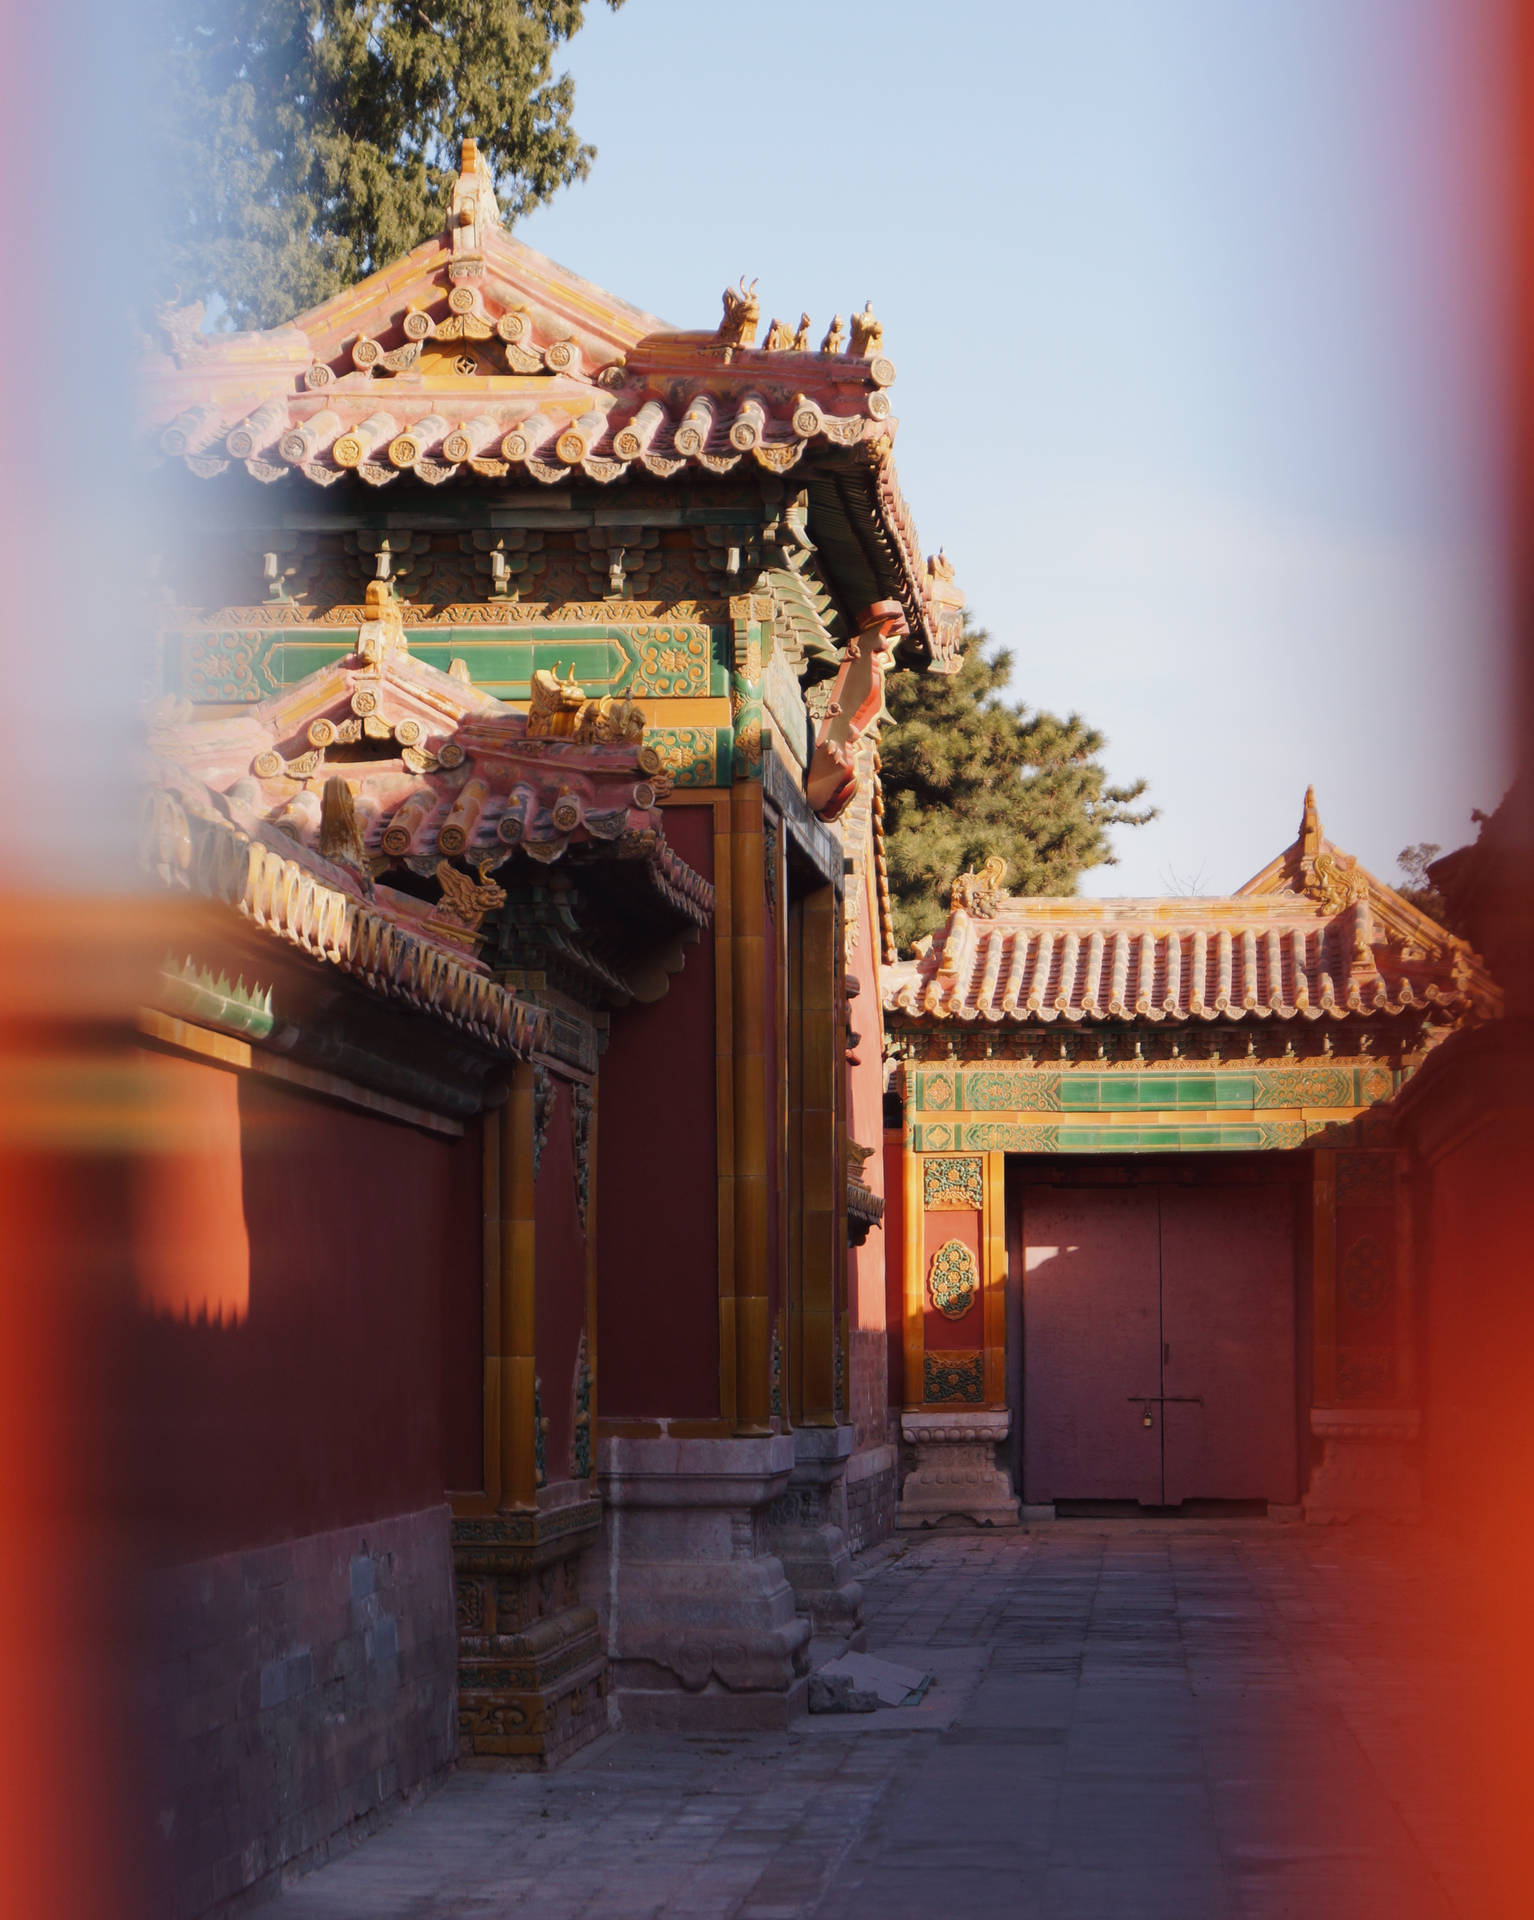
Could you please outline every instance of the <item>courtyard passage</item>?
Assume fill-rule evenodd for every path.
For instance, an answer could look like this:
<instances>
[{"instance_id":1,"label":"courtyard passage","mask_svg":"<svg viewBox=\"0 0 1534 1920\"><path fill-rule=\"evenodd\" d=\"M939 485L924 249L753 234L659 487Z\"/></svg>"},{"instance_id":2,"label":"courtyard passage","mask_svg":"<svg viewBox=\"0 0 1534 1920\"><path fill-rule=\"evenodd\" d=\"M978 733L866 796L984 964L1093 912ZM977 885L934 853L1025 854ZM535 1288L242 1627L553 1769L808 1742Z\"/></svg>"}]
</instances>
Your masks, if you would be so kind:
<instances>
[{"instance_id":1,"label":"courtyard passage","mask_svg":"<svg viewBox=\"0 0 1534 1920\"><path fill-rule=\"evenodd\" d=\"M442 1920L447 1916L739 1916L741 1920L904 1920L904 1916L1040 1916L1042 1920L1484 1920L1502 1912L1475 1829L1481 1801L1462 1645L1441 1630L1445 1563L1417 1530L1320 1529L1272 1522L1063 1521L1023 1533L903 1537L865 1557L869 1651L937 1672L922 1705L857 1717L812 1716L785 1734L609 1736L553 1776L461 1772L425 1804L298 1883L272 1907L273 1920Z\"/></svg>"}]
</instances>

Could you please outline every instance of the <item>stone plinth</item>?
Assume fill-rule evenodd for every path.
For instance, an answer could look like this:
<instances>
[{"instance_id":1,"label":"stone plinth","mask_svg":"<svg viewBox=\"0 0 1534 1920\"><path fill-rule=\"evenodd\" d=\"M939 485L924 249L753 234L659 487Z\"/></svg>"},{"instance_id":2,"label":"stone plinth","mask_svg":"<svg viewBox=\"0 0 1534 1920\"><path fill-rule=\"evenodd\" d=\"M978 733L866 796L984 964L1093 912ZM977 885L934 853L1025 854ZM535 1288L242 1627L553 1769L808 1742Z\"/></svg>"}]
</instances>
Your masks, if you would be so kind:
<instances>
[{"instance_id":1,"label":"stone plinth","mask_svg":"<svg viewBox=\"0 0 1534 1920\"><path fill-rule=\"evenodd\" d=\"M815 1640L862 1650L862 1586L853 1578L847 1534L846 1474L855 1436L851 1426L797 1428L792 1435L796 1460L787 1486L766 1511L766 1541L782 1562L800 1612L809 1618Z\"/></svg>"},{"instance_id":2,"label":"stone plinth","mask_svg":"<svg viewBox=\"0 0 1534 1920\"><path fill-rule=\"evenodd\" d=\"M916 1449L916 1464L903 1483L895 1525L901 1530L956 1524L1013 1527L1019 1525L1019 1502L1006 1471L997 1465L996 1448L1010 1430L1009 1409L976 1409L969 1411L934 1412L912 1411L902 1414L902 1437Z\"/></svg>"},{"instance_id":3,"label":"stone plinth","mask_svg":"<svg viewBox=\"0 0 1534 1920\"><path fill-rule=\"evenodd\" d=\"M788 1434L739 1439L609 1438L600 1445L600 1480L607 1512L602 1547L592 1558L587 1594L600 1611L623 1725L633 1728L777 1728L804 1709L811 1623L797 1611L795 1592L768 1537L767 1508L785 1493L795 1466L795 1441Z\"/></svg>"},{"instance_id":4,"label":"stone plinth","mask_svg":"<svg viewBox=\"0 0 1534 1920\"><path fill-rule=\"evenodd\" d=\"M538 1509L453 1520L453 1539L459 1644L459 1762L531 1769L550 1767L607 1730L608 1667L595 1611L579 1597L579 1561L599 1537L601 1506L574 1482L548 1490Z\"/></svg>"},{"instance_id":5,"label":"stone plinth","mask_svg":"<svg viewBox=\"0 0 1534 1920\"><path fill-rule=\"evenodd\" d=\"M1322 1443L1322 1452L1303 1503L1305 1519L1316 1523L1370 1516L1413 1521L1421 1514L1421 1489L1417 1450L1421 1417L1416 1409L1313 1409L1310 1417L1311 1431Z\"/></svg>"}]
</instances>

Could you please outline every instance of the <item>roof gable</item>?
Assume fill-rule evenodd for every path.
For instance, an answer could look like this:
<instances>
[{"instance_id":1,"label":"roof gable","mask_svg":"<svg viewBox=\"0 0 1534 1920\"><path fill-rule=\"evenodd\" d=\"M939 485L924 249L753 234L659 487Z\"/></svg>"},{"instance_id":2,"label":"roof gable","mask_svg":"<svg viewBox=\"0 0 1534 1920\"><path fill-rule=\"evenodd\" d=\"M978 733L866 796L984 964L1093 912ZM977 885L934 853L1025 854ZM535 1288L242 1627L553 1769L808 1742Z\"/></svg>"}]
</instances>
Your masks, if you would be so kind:
<instances>
[{"instance_id":1,"label":"roof gable","mask_svg":"<svg viewBox=\"0 0 1534 1920\"><path fill-rule=\"evenodd\" d=\"M1225 897L1091 899L1008 895L1000 860L955 881L948 921L915 955L887 971L884 990L887 1010L942 1019L1029 1022L1343 1019L1349 1016L1399 1015L1436 1008L1455 1018L1495 1016L1501 997L1480 959L1460 941L1323 838L1310 790L1297 841L1236 893Z\"/></svg>"},{"instance_id":2,"label":"roof gable","mask_svg":"<svg viewBox=\"0 0 1534 1920\"><path fill-rule=\"evenodd\" d=\"M386 583L374 582L354 653L236 718L196 721L162 709L152 744L170 785L211 797L233 824L346 894L374 901L379 912L473 960L493 886L467 908L445 913L373 880L394 868L460 893L468 876L443 873L444 865L461 861L485 887L489 874L519 852L545 867L572 849L644 863L646 882L677 921L704 924L712 911L712 889L666 846L658 801L667 785L654 750L643 744L643 713L624 698L588 700L572 682L535 675L532 712L526 715L409 655L402 620ZM340 782L351 831L338 835L327 820L328 790Z\"/></svg>"},{"instance_id":3,"label":"roof gable","mask_svg":"<svg viewBox=\"0 0 1534 1920\"><path fill-rule=\"evenodd\" d=\"M1243 900L1270 899L1280 904L1298 896L1313 903L1325 915L1339 915L1350 909L1370 943L1398 949L1408 958L1445 956L1469 951L1468 943L1454 935L1324 836L1312 787L1307 787L1299 830L1294 842L1237 890L1233 898Z\"/></svg>"},{"instance_id":4,"label":"roof gable","mask_svg":"<svg viewBox=\"0 0 1534 1920\"><path fill-rule=\"evenodd\" d=\"M918 653L943 672L959 666L963 599L942 556L925 561L890 458L896 426L888 391L896 376L872 307L833 321L817 343L807 313L793 327L772 320L763 338L754 282L726 289L717 327L678 331L541 255L504 232L489 173L469 139L443 233L289 324L258 333L213 337L200 332L201 308L159 316L169 350L154 359L143 387L148 426L164 456L206 480L238 467L263 484L295 476L325 488L349 478L380 489L407 475L432 487L459 478L556 484L755 471L784 476L815 455L814 511L856 603L898 597Z\"/></svg>"},{"instance_id":5,"label":"roof gable","mask_svg":"<svg viewBox=\"0 0 1534 1920\"><path fill-rule=\"evenodd\" d=\"M378 485L409 468L431 480L440 470L480 462L503 473L516 461L550 482L578 465L605 480L634 460L663 476L691 460L717 469L749 455L772 471L787 471L812 441L848 446L894 433L886 389L896 376L871 309L857 315L845 344L839 316L815 349L806 314L796 330L773 322L760 346L755 282L726 290L719 326L699 332L679 331L521 243L503 229L490 175L468 139L444 232L284 326L257 333L213 337L199 332L201 308L160 316L170 350L154 367L149 405L162 450L203 465L243 458L262 479L296 467L317 481L332 466Z\"/></svg>"}]
</instances>

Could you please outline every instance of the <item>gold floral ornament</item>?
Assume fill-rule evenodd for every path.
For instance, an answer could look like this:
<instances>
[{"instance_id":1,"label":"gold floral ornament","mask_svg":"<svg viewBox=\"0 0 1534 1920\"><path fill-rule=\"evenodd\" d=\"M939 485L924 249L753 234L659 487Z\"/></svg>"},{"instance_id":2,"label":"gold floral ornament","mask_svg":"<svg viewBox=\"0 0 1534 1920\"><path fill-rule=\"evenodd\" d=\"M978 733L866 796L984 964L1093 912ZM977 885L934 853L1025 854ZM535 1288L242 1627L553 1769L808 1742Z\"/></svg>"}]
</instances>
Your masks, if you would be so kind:
<instances>
[{"instance_id":1,"label":"gold floral ornament","mask_svg":"<svg viewBox=\"0 0 1534 1920\"><path fill-rule=\"evenodd\" d=\"M974 1254L962 1241L951 1239L940 1247L934 1256L927 1285L933 1306L948 1319L958 1320L968 1312L979 1290L979 1276Z\"/></svg>"},{"instance_id":2,"label":"gold floral ornament","mask_svg":"<svg viewBox=\"0 0 1534 1920\"><path fill-rule=\"evenodd\" d=\"M923 1171L924 1205L929 1209L981 1209L983 1205L983 1164L977 1155L951 1158L925 1160ZM929 1105L933 1104L929 1082Z\"/></svg>"}]
</instances>

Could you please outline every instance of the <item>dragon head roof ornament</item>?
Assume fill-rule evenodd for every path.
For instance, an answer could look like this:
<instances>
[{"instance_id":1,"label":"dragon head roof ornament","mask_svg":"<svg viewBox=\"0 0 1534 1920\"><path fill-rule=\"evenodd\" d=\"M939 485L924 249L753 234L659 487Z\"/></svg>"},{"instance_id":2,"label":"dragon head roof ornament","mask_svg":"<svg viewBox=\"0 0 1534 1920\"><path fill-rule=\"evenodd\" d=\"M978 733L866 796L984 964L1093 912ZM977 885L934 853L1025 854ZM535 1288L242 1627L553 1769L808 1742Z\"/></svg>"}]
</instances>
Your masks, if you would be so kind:
<instances>
[{"instance_id":1,"label":"dragon head roof ornament","mask_svg":"<svg viewBox=\"0 0 1534 1920\"><path fill-rule=\"evenodd\" d=\"M951 886L950 909L962 908L974 917L993 919L999 902L1010 897L1003 885L1008 868L1006 859L992 855L985 860L978 874L972 868L957 877Z\"/></svg>"}]
</instances>

